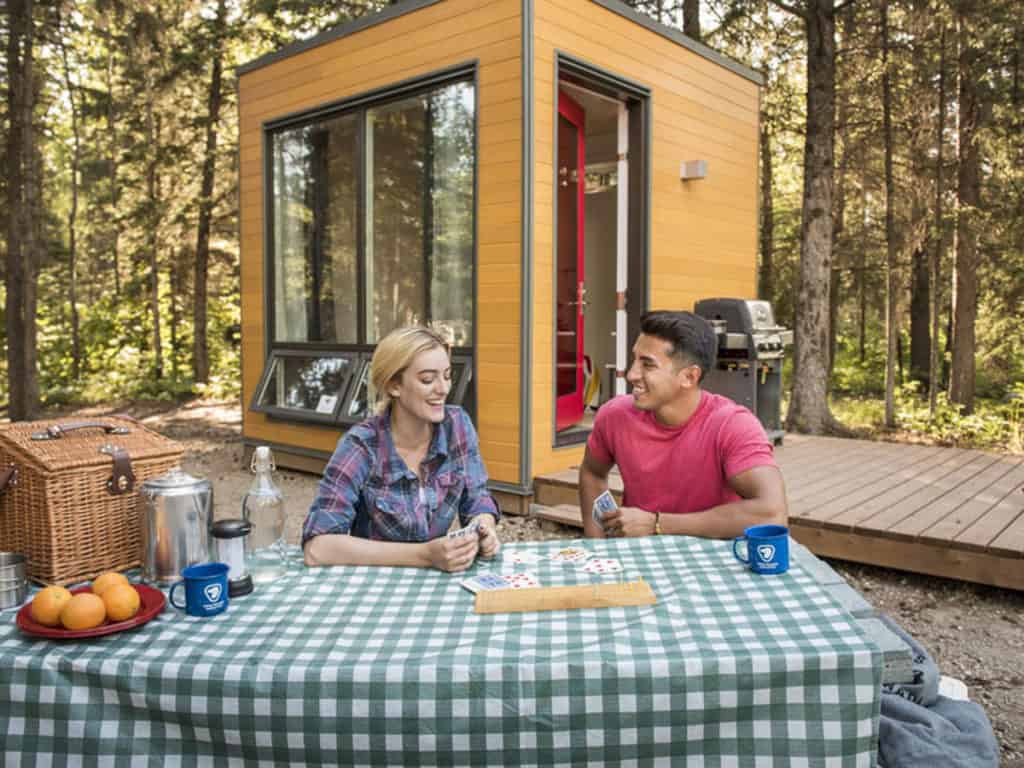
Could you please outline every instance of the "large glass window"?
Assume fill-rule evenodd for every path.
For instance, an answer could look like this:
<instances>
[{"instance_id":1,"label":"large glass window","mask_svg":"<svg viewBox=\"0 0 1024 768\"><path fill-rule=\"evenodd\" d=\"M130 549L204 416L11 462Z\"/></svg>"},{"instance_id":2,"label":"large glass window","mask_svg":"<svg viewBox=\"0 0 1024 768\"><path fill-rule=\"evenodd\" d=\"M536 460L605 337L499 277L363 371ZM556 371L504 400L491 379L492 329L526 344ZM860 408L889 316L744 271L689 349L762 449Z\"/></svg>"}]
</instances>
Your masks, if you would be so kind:
<instances>
[{"instance_id":1,"label":"large glass window","mask_svg":"<svg viewBox=\"0 0 1024 768\"><path fill-rule=\"evenodd\" d=\"M374 342L398 326L419 323L442 323L451 329L456 347L472 344L473 144L473 88L468 82L456 84L367 111L367 270L366 279L368 340Z\"/></svg>"},{"instance_id":2,"label":"large glass window","mask_svg":"<svg viewBox=\"0 0 1024 768\"><path fill-rule=\"evenodd\" d=\"M275 342L356 342L358 338L357 318L358 124L354 116L348 115L277 134L274 141L274 246Z\"/></svg>"},{"instance_id":3,"label":"large glass window","mask_svg":"<svg viewBox=\"0 0 1024 768\"><path fill-rule=\"evenodd\" d=\"M294 413L353 422L366 415L368 406L361 364L378 340L397 327L414 323L445 327L456 350L465 355L473 346L473 287L475 163L475 88L470 80L455 80L348 108L342 105L337 112L269 129L269 222L271 229L269 267L270 355L252 408L290 417ZM303 383L315 379L336 394L325 394ZM326 410L331 397L337 397L339 406L328 418Z\"/></svg>"}]
</instances>

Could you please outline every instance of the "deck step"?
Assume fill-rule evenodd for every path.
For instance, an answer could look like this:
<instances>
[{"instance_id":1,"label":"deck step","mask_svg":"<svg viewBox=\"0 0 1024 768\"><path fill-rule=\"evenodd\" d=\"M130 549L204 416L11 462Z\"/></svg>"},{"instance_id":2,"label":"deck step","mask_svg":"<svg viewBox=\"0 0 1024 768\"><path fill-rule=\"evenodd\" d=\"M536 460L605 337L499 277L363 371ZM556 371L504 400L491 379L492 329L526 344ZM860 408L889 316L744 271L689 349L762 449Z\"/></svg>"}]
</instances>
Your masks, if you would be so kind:
<instances>
[{"instance_id":1,"label":"deck step","mask_svg":"<svg viewBox=\"0 0 1024 768\"><path fill-rule=\"evenodd\" d=\"M535 503L530 505L530 512L531 516L573 527L582 528L583 525L579 507L571 504L559 504L552 506Z\"/></svg>"},{"instance_id":2,"label":"deck step","mask_svg":"<svg viewBox=\"0 0 1024 768\"><path fill-rule=\"evenodd\" d=\"M534 477L534 503L552 507L563 505L578 505L579 501L578 482L578 466L570 469ZM608 479L608 486L617 502L621 505L623 486L621 476L614 468Z\"/></svg>"}]
</instances>

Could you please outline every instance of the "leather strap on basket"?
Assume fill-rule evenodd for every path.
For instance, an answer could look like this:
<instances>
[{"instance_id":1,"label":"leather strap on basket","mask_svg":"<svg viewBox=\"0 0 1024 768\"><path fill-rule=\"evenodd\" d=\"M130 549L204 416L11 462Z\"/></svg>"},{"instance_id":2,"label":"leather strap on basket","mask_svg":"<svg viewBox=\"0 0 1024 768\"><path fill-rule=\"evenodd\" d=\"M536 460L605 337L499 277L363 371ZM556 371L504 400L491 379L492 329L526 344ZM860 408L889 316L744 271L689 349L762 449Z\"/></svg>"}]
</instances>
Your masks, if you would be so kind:
<instances>
[{"instance_id":1,"label":"leather strap on basket","mask_svg":"<svg viewBox=\"0 0 1024 768\"><path fill-rule=\"evenodd\" d=\"M54 424L49 426L43 431L32 433L32 441L61 439L69 432L82 429L101 429L108 434L129 434L130 428L123 426L119 426L98 422L72 422L61 424Z\"/></svg>"},{"instance_id":2,"label":"leather strap on basket","mask_svg":"<svg viewBox=\"0 0 1024 768\"><path fill-rule=\"evenodd\" d=\"M121 495L132 491L136 479L132 470L131 459L127 450L118 446L108 444L101 447L100 452L111 456L113 461L113 474L107 482L107 490L112 495Z\"/></svg>"},{"instance_id":3,"label":"leather strap on basket","mask_svg":"<svg viewBox=\"0 0 1024 768\"><path fill-rule=\"evenodd\" d=\"M17 484L17 478L18 474L17 467L13 465L10 465L0 470L0 496L7 490L9 486Z\"/></svg>"}]
</instances>

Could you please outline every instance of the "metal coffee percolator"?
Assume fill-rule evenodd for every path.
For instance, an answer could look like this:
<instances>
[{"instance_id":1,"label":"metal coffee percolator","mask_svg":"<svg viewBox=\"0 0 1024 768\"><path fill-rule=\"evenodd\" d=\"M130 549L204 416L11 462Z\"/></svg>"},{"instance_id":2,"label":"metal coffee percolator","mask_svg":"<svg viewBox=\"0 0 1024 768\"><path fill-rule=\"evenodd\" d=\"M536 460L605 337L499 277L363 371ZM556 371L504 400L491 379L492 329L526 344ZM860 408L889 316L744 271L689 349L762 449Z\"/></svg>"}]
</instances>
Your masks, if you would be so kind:
<instances>
[{"instance_id":1,"label":"metal coffee percolator","mask_svg":"<svg viewBox=\"0 0 1024 768\"><path fill-rule=\"evenodd\" d=\"M166 584L179 580L181 571L187 566L209 561L209 530L212 522L213 504L213 492L211 483L204 479L193 477L176 467L164 475L144 481L140 487L142 515L143 577L148 582Z\"/></svg>"}]
</instances>

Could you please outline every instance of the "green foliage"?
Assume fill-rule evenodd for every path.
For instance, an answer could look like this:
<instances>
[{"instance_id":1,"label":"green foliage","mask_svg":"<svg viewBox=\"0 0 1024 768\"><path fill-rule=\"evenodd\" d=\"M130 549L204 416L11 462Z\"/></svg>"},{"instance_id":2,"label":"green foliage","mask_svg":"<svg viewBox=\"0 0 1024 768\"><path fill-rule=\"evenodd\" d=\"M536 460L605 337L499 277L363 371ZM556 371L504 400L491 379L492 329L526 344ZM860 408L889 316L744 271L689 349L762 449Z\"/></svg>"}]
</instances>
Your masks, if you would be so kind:
<instances>
[{"instance_id":1,"label":"green foliage","mask_svg":"<svg viewBox=\"0 0 1024 768\"><path fill-rule=\"evenodd\" d=\"M867 338L865 344L865 357L862 362L859 356L858 339L841 334L837 342L836 359L833 371L832 392L852 395L856 397L875 396L884 396L886 353L885 340L883 336L873 335Z\"/></svg>"},{"instance_id":2,"label":"green foliage","mask_svg":"<svg viewBox=\"0 0 1024 768\"><path fill-rule=\"evenodd\" d=\"M929 411L927 398L922 396L916 383L898 389L896 393L897 432L914 439L942 445L1008 451L1019 453L1024 452L1024 385L1018 385L1004 400L976 399L974 414L965 414L962 406L950 402L945 393L939 393L934 414ZM832 397L831 405L834 414L848 427L875 436L892 433L884 427L884 399L859 396Z\"/></svg>"},{"instance_id":3,"label":"green foliage","mask_svg":"<svg viewBox=\"0 0 1024 768\"><path fill-rule=\"evenodd\" d=\"M1003 402L979 399L974 413L965 415L961 405L950 403L944 392L939 394L935 414L930 414L927 403L916 392L901 390L897 399L897 417L899 425L910 433L927 436L944 445L1004 449L1022 451L1021 437L1024 426L1024 388L1016 398Z\"/></svg>"}]
</instances>

